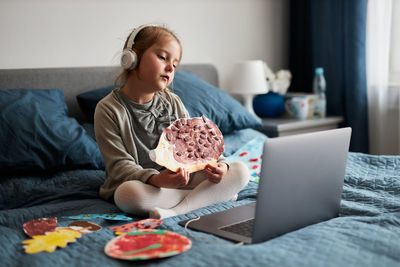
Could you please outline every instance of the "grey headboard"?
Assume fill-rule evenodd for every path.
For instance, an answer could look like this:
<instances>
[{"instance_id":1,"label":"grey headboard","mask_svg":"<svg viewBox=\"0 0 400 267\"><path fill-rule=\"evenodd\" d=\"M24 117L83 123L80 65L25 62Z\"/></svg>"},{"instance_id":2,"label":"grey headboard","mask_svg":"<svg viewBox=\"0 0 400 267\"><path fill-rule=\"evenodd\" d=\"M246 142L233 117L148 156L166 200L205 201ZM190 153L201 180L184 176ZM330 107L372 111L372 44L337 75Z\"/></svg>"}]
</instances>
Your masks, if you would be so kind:
<instances>
[{"instance_id":1,"label":"grey headboard","mask_svg":"<svg viewBox=\"0 0 400 267\"><path fill-rule=\"evenodd\" d=\"M122 69L116 66L105 66L103 67L79 67L57 68L20 69L0 69L0 89L16 89L20 88L31 89L63 89L70 115L76 118L80 121L84 120L84 115L82 114L75 97L80 93L94 89L113 85L115 79ZM215 66L208 64L183 64L178 68L184 71L190 71L211 84L218 87L218 75Z\"/></svg>"}]
</instances>

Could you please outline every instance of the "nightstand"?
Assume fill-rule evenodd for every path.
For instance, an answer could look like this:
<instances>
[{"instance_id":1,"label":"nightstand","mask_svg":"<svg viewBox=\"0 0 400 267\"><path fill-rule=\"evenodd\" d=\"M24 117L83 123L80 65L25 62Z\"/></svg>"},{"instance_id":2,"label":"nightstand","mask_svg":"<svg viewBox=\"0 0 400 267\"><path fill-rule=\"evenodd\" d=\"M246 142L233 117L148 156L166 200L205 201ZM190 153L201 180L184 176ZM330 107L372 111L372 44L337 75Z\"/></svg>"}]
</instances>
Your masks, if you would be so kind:
<instances>
[{"instance_id":1,"label":"nightstand","mask_svg":"<svg viewBox=\"0 0 400 267\"><path fill-rule=\"evenodd\" d=\"M331 117L311 119L304 120L300 120L292 118L270 118L262 119L263 126L259 130L264 133L269 137L278 137L311 132L333 129L337 128L339 123L343 122L343 117L338 116L336 117Z\"/></svg>"}]
</instances>

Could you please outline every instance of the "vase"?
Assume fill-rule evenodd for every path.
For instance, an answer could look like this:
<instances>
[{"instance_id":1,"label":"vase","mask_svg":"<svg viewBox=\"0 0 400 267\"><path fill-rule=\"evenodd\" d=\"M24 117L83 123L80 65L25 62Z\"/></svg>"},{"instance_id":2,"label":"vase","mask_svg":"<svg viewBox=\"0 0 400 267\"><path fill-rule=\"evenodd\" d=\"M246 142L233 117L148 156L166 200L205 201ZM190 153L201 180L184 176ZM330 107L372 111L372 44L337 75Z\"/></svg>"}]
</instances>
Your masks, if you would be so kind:
<instances>
[{"instance_id":1,"label":"vase","mask_svg":"<svg viewBox=\"0 0 400 267\"><path fill-rule=\"evenodd\" d=\"M257 95L253 100L253 107L254 111L259 117L264 118L271 118L278 117L282 115L284 111L285 102L283 96L278 93L277 93L270 91L269 92L265 94Z\"/></svg>"}]
</instances>

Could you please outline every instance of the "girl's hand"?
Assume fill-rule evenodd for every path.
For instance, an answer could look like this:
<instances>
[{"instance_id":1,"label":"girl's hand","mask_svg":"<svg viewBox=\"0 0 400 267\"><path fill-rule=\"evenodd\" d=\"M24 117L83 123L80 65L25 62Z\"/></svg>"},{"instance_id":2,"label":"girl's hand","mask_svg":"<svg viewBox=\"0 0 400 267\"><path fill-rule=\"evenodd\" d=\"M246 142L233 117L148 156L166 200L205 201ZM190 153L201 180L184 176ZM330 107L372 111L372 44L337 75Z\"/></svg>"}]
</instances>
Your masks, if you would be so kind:
<instances>
[{"instance_id":1,"label":"girl's hand","mask_svg":"<svg viewBox=\"0 0 400 267\"><path fill-rule=\"evenodd\" d=\"M210 182L215 183L217 184L221 182L222 178L226 175L227 171L228 171L227 164L223 163L219 162L221 163L217 163L217 166L213 166L209 164L207 165L203 171L205 172L206 176Z\"/></svg>"},{"instance_id":2,"label":"girl's hand","mask_svg":"<svg viewBox=\"0 0 400 267\"><path fill-rule=\"evenodd\" d=\"M151 177L148 181L149 184L159 187L170 188L178 188L187 185L187 184L189 180L189 172L182 168L179 168L177 172L173 172L173 171L167 169L160 172L159 174L151 176Z\"/></svg>"}]
</instances>

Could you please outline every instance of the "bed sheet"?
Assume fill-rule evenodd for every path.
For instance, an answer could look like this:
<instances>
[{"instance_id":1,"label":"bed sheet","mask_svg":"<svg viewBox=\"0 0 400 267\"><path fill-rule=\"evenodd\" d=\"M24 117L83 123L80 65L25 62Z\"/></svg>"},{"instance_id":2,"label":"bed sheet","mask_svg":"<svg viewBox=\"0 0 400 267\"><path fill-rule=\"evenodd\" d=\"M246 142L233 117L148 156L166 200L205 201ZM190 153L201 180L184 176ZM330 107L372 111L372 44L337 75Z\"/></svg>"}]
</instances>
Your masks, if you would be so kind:
<instances>
[{"instance_id":1,"label":"bed sheet","mask_svg":"<svg viewBox=\"0 0 400 267\"><path fill-rule=\"evenodd\" d=\"M144 265L155 266L294 266L302 265L313 266L390 266L399 265L400 258L400 156L374 156L357 153L350 153L348 159L339 217L325 222L318 223L259 244L237 246L233 243L205 233L190 231L190 236L177 222L196 217L194 212L166 219L159 228L176 232L189 237L192 242L192 248L183 254L168 258L139 262ZM2 177L0 181L0 241L2 245L0 252L1 266L129 266L132 262L113 259L105 255L103 251L107 242L116 236L108 227L126 223L121 221L111 221L99 218L91 220L104 228L100 231L85 235L74 243L50 253L43 252L32 255L25 254L21 242L28 238L22 230L23 222L44 217L57 217L61 226L67 226L73 220L61 218L62 216L97 213L107 213L120 212L116 206L99 198L97 190L104 180L105 172L97 170L73 170L42 176L33 175L13 177ZM197 215L205 215L255 200L258 183L250 182L246 188L240 192L237 202L224 202L196 210ZM133 217L135 221L143 218Z\"/></svg>"}]
</instances>

